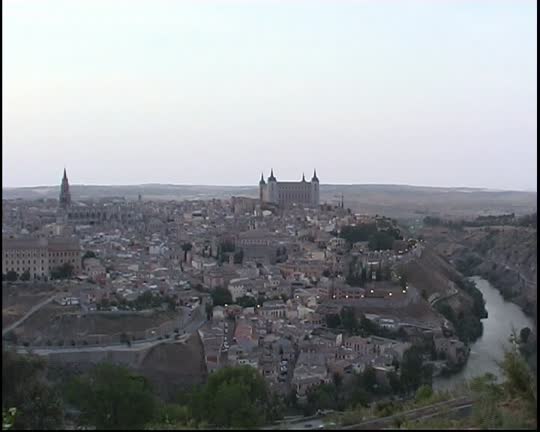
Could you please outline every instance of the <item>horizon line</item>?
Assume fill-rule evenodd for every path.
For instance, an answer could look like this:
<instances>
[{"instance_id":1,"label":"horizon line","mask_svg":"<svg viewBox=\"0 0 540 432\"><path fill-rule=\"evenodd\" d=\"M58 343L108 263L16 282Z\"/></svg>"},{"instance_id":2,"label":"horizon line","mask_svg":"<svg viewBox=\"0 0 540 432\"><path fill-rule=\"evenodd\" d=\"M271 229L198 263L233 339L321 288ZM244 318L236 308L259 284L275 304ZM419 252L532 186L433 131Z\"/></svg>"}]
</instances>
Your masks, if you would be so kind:
<instances>
[{"instance_id":1,"label":"horizon line","mask_svg":"<svg viewBox=\"0 0 540 432\"><path fill-rule=\"evenodd\" d=\"M494 192L514 192L537 193L537 189L507 189L473 186L434 186L394 183L320 183L320 186L387 186L410 187L421 188L444 189L467 189ZM161 183L105 184L96 184L74 183L70 187L120 187L133 187L156 186L174 186L205 187L219 187L242 188L252 188L257 189L259 185L247 184L243 185L213 184L195 184L185 183L181 184L173 183ZM2 186L2 190L26 189L47 188L60 188L60 185L34 185L32 186Z\"/></svg>"}]
</instances>

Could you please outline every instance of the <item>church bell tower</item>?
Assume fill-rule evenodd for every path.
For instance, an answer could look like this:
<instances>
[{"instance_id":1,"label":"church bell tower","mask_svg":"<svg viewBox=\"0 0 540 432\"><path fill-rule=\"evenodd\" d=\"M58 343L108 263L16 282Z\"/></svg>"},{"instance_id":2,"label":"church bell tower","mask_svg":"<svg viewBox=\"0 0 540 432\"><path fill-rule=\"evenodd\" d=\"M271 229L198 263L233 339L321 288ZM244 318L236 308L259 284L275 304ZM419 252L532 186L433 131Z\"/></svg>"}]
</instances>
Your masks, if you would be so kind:
<instances>
[{"instance_id":1,"label":"church bell tower","mask_svg":"<svg viewBox=\"0 0 540 432\"><path fill-rule=\"evenodd\" d=\"M71 204L71 195L69 189L69 184L66 172L66 169L64 168L63 178L62 179L60 191L59 201L59 205L61 209L66 210Z\"/></svg>"}]
</instances>

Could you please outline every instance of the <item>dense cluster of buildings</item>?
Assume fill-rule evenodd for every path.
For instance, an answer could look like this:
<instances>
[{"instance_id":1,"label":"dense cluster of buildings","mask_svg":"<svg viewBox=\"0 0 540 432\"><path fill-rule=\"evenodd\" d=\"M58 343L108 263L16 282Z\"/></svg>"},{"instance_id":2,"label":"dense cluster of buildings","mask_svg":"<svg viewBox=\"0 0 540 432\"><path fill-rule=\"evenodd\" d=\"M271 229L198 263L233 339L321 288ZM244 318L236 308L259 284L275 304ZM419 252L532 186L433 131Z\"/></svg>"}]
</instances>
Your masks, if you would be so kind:
<instances>
[{"instance_id":1,"label":"dense cluster of buildings","mask_svg":"<svg viewBox=\"0 0 540 432\"><path fill-rule=\"evenodd\" d=\"M66 296L65 304L78 304L84 311L109 310L118 299L133 301L146 292L173 299L179 305L192 308L219 290L228 292L231 304L214 305L208 320L198 331L203 345L205 362L209 373L227 365L250 365L258 369L274 388L287 393L293 387L301 397L311 386L331 380L334 374L348 375L372 365L383 380L401 359L410 343L372 336L346 336L327 329L327 316L339 314L344 307L355 307L376 324L397 331L402 327L412 331L414 318L406 319L394 316L392 310L405 311L410 304L424 301L412 286L405 289L398 283L394 269L399 262L417 257L422 253L421 243L408 245L398 242L393 250L371 252L364 241L349 245L337 235L343 226L379 222L381 218L354 214L340 206L329 208L319 206L319 181L315 172L310 182L278 183L272 172L266 183L261 177L259 199L236 197L226 200L152 202L146 201L105 200L81 202L72 201L65 171L55 217L51 221L52 203L3 202L3 211L9 216L3 224L3 249L2 272L14 271L18 274L28 270L32 278L48 278L53 267L68 263L73 265L77 283L83 287L78 295ZM346 277L353 261L358 265L387 268L392 277L384 281L369 280L363 288L346 284ZM441 322L423 323L416 331L437 341L437 347L449 357L459 356L462 348L457 341L451 342L441 334ZM388 310L387 314L369 314L369 308Z\"/></svg>"}]
</instances>

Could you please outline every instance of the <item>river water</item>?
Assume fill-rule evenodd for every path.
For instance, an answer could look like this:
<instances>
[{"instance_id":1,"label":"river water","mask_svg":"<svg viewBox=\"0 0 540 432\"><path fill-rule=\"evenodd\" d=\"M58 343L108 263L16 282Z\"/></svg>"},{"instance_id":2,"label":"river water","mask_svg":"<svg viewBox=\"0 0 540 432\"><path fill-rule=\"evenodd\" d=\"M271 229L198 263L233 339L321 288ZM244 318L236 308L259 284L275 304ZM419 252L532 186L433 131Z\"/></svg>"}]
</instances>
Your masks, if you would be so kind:
<instances>
[{"instance_id":1,"label":"river water","mask_svg":"<svg viewBox=\"0 0 540 432\"><path fill-rule=\"evenodd\" d=\"M458 373L449 377L440 377L434 378L433 389L450 389L464 381L489 372L501 378L501 374L496 362L502 360L504 356L504 348L509 346L508 340L514 328L517 334L524 327L535 328L532 319L528 318L516 304L505 301L501 294L487 281L479 277L469 278L474 281L483 295L488 313L488 318L482 320L483 326L483 334L476 342L472 344L469 358L464 368Z\"/></svg>"}]
</instances>

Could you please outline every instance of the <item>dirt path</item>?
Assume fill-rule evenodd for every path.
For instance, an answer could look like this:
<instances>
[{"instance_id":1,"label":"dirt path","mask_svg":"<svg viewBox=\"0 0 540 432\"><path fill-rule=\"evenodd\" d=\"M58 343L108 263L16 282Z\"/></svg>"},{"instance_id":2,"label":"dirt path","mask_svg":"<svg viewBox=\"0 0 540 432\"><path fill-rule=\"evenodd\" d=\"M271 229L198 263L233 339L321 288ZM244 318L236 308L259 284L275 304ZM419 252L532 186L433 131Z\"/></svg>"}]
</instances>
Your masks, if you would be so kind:
<instances>
[{"instance_id":1,"label":"dirt path","mask_svg":"<svg viewBox=\"0 0 540 432\"><path fill-rule=\"evenodd\" d=\"M3 328L2 333L2 337L3 337L9 332L21 324L33 314L43 307L51 302L56 298L57 294L55 294L37 305L33 307L21 318L15 322L5 328Z\"/></svg>"}]
</instances>

